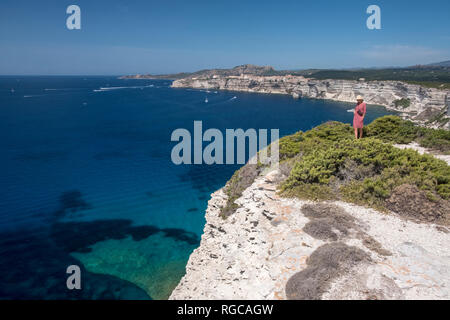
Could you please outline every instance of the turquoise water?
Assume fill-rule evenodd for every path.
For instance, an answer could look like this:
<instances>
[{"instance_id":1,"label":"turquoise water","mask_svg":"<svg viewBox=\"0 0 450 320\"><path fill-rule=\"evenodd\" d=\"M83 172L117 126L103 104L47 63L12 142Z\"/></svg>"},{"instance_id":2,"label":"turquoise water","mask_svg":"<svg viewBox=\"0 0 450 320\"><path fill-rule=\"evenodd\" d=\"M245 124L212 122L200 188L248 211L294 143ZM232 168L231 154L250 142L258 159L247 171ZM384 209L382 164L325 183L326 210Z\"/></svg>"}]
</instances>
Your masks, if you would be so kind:
<instances>
[{"instance_id":1,"label":"turquoise water","mask_svg":"<svg viewBox=\"0 0 450 320\"><path fill-rule=\"evenodd\" d=\"M170 159L170 152L175 143L170 141L171 132L179 127L193 131L193 120L203 120L203 130L216 127L224 132L226 128L279 128L281 136L308 129L328 120L336 120L351 123L352 113L347 112L353 104L307 99L295 100L287 96L170 88L169 80L122 80L111 77L0 77L0 139L2 178L0 182L0 299L166 299L182 276L189 255L198 245L204 224L204 212L210 194L224 185L239 165L174 165ZM82 273L82 290L67 290L66 285L66 267L73 264L80 265ZM367 115L368 122L387 113L383 107L370 106Z\"/></svg>"}]
</instances>

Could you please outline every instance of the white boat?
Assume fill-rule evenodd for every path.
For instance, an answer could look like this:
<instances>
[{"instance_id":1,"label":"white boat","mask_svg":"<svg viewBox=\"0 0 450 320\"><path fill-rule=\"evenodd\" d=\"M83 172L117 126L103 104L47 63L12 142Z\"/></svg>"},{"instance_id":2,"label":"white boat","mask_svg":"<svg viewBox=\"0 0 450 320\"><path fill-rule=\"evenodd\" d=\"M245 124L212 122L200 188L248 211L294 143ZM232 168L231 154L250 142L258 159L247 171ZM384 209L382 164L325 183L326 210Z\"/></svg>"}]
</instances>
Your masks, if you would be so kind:
<instances>
[{"instance_id":1,"label":"white boat","mask_svg":"<svg viewBox=\"0 0 450 320\"><path fill-rule=\"evenodd\" d=\"M205 99L205 103L208 103L208 98L206 97Z\"/></svg>"}]
</instances>

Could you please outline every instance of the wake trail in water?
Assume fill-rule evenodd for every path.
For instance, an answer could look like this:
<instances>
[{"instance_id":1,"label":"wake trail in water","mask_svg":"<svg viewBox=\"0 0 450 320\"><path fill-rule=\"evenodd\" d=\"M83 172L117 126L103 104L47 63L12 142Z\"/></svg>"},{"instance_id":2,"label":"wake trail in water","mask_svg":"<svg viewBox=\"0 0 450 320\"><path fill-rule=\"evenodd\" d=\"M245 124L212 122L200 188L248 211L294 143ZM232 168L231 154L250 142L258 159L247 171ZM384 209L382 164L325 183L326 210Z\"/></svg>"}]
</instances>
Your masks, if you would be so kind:
<instances>
[{"instance_id":1,"label":"wake trail in water","mask_svg":"<svg viewBox=\"0 0 450 320\"><path fill-rule=\"evenodd\" d=\"M233 97L228 99L216 102L209 103L209 105L216 105L223 104L236 100L237 98L238 97L234 96Z\"/></svg>"},{"instance_id":2,"label":"wake trail in water","mask_svg":"<svg viewBox=\"0 0 450 320\"><path fill-rule=\"evenodd\" d=\"M92 91L97 92L102 92L115 90L128 89L141 89L154 87L154 85L152 83L151 85L141 86L134 86L116 87L100 87L99 89L95 89Z\"/></svg>"},{"instance_id":3,"label":"wake trail in water","mask_svg":"<svg viewBox=\"0 0 450 320\"><path fill-rule=\"evenodd\" d=\"M42 94L38 95L25 95L22 97L27 98L37 97L46 96L46 94Z\"/></svg>"},{"instance_id":4,"label":"wake trail in water","mask_svg":"<svg viewBox=\"0 0 450 320\"><path fill-rule=\"evenodd\" d=\"M45 88L44 91L63 91L72 90L76 90L76 88Z\"/></svg>"}]
</instances>

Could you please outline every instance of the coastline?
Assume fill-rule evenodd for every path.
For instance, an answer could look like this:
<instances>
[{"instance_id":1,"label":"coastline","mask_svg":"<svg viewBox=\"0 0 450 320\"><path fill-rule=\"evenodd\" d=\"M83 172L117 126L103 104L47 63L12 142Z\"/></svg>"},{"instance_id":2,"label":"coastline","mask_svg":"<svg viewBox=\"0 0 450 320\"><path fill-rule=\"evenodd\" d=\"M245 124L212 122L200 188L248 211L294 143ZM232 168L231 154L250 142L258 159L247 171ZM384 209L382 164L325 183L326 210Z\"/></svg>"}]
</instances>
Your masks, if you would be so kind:
<instances>
[{"instance_id":1,"label":"coastline","mask_svg":"<svg viewBox=\"0 0 450 320\"><path fill-rule=\"evenodd\" d=\"M362 80L358 81L348 80L319 80L297 76L257 76L243 74L239 76L219 76L215 75L208 77L191 77L174 80L171 86L175 88L189 88L211 90L222 90L242 92L291 95L295 100L303 97L344 102L354 102L357 95L363 95L367 104L383 106L388 110L398 112L402 118L410 120L424 127L450 129L450 119L448 112L450 105L450 90L443 90L432 88L426 88L419 85L396 81L368 81ZM408 106L400 105L403 100L408 101Z\"/></svg>"}]
</instances>

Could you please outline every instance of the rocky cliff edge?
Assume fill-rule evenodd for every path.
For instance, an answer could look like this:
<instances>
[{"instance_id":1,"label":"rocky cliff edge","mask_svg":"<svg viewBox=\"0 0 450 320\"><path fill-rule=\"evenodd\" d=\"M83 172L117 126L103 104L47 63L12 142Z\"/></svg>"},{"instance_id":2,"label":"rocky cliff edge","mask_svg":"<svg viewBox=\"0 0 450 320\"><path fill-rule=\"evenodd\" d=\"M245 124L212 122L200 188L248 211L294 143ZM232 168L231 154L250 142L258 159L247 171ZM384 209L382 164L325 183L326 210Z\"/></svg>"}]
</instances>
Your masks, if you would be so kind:
<instances>
[{"instance_id":1,"label":"rocky cliff edge","mask_svg":"<svg viewBox=\"0 0 450 320\"><path fill-rule=\"evenodd\" d=\"M171 295L170 299L450 299L450 234L448 228L432 224L423 224L405 220L398 216L384 214L375 210L338 201L314 202L279 197L276 191L280 173L277 169L258 177L236 202L241 206L226 220L220 217L220 209L226 202L227 198L222 189L212 194L206 213L206 223L200 246L191 255L186 268L186 274Z\"/></svg>"}]
</instances>

